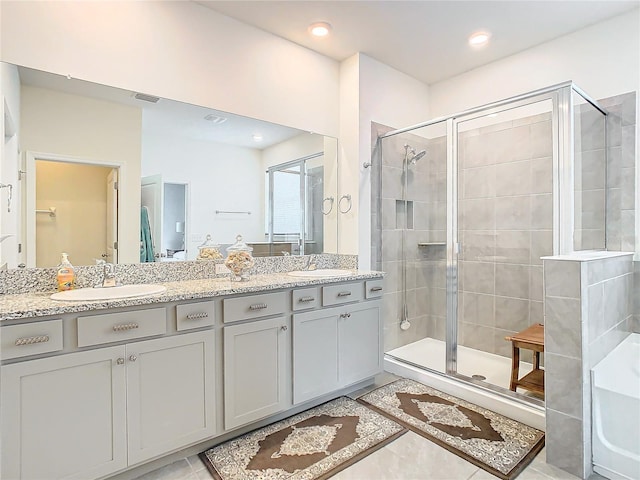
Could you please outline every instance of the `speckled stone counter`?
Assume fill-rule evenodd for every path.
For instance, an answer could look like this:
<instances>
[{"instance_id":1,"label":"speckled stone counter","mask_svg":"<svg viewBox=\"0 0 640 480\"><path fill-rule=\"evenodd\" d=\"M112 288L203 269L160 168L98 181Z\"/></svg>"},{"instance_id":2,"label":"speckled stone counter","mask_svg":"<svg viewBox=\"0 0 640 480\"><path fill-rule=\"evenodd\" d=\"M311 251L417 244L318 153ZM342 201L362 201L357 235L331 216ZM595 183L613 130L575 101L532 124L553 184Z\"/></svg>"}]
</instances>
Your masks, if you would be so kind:
<instances>
[{"instance_id":1,"label":"speckled stone counter","mask_svg":"<svg viewBox=\"0 0 640 480\"><path fill-rule=\"evenodd\" d=\"M316 278L310 277L294 277L284 273L278 273L252 276L248 282L232 282L227 278L217 278L159 283L167 287L166 292L148 296L102 301L58 301L49 299L52 292L13 294L0 296L0 321L47 316L123 307L128 307L223 296L236 294L262 292L286 288L292 288L377 278L383 278L383 272L352 270L349 276Z\"/></svg>"}]
</instances>

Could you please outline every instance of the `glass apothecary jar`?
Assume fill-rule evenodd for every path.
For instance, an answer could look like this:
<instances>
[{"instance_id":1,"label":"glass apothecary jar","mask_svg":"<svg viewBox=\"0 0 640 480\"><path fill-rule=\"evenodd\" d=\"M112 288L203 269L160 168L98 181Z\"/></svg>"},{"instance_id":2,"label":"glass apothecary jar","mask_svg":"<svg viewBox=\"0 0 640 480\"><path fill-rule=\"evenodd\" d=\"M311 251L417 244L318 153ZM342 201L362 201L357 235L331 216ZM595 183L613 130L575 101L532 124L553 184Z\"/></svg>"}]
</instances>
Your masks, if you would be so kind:
<instances>
[{"instance_id":1,"label":"glass apothecary jar","mask_svg":"<svg viewBox=\"0 0 640 480\"><path fill-rule=\"evenodd\" d=\"M198 251L197 260L216 260L224 258L220 251L220 245L216 244L212 241L212 237L208 233L204 242L198 247Z\"/></svg>"},{"instance_id":2,"label":"glass apothecary jar","mask_svg":"<svg viewBox=\"0 0 640 480\"><path fill-rule=\"evenodd\" d=\"M225 266L231 270L231 281L248 281L249 277L249 270L254 266L254 260L251 253L253 249L243 242L241 234L236 236L236 243L227 248L227 257L225 260Z\"/></svg>"}]
</instances>

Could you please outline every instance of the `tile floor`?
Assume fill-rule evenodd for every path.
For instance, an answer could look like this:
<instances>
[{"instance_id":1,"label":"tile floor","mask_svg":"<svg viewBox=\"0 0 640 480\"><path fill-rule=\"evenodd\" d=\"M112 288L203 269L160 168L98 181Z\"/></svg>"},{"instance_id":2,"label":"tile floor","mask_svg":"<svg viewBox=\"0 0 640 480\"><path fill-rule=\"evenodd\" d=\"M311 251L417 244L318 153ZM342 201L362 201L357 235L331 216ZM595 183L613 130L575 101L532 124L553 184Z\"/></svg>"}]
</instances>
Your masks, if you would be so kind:
<instances>
[{"instance_id":1,"label":"tile floor","mask_svg":"<svg viewBox=\"0 0 640 480\"><path fill-rule=\"evenodd\" d=\"M498 478L415 433L409 431L404 435L332 477L336 480L493 480ZM213 478L197 455L180 460L139 477L134 480L212 480ZM546 463L545 448L517 478L517 480L579 480L577 477ZM348 394L354 399L376 388L399 378L389 373L384 373L377 377L374 385Z\"/></svg>"},{"instance_id":2,"label":"tile floor","mask_svg":"<svg viewBox=\"0 0 640 480\"><path fill-rule=\"evenodd\" d=\"M412 432L408 432L396 440L332 477L336 480L493 480L498 478ZM139 477L135 480L212 480L213 478L199 458L194 455ZM544 449L517 478L517 480L577 480L579 478L546 463Z\"/></svg>"}]
</instances>

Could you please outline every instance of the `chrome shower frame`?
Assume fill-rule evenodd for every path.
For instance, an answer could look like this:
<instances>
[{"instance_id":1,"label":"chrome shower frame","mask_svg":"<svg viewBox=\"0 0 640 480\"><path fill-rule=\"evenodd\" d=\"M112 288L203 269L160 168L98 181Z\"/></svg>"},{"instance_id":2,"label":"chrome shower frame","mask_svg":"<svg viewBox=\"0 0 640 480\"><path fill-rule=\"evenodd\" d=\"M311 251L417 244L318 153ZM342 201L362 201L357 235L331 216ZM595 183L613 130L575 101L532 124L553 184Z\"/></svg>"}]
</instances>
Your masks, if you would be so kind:
<instances>
[{"instance_id":1,"label":"chrome shower frame","mask_svg":"<svg viewBox=\"0 0 640 480\"><path fill-rule=\"evenodd\" d=\"M515 392L457 373L458 321L458 256L461 250L458 235L458 146L459 124L476 118L540 102L551 101L553 150L552 158L553 178L552 200L553 204L553 255L569 254L574 251L573 239L574 231L574 148L573 139L575 130L574 119L575 108L572 96L574 92L606 117L607 111L571 81L569 81L446 116L388 132L378 137L378 142L385 138L442 123L446 123L447 147L447 164L446 183L447 187L446 242L446 372L430 371L435 374L443 375L510 398L521 403L542 408L545 402L531 397L526 398ZM405 144L405 165L407 161L408 148ZM407 308L405 291L403 308ZM402 253L404 262L404 233ZM407 290L405 277L403 289Z\"/></svg>"}]
</instances>

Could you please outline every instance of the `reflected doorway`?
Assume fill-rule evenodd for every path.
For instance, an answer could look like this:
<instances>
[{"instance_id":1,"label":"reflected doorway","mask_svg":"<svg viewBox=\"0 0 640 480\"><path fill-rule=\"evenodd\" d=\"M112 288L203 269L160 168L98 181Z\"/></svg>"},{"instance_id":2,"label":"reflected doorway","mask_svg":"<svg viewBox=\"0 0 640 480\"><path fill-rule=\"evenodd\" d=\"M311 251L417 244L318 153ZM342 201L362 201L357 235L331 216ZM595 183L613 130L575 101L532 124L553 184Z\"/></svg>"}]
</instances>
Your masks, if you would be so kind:
<instances>
[{"instance_id":1,"label":"reflected doorway","mask_svg":"<svg viewBox=\"0 0 640 480\"><path fill-rule=\"evenodd\" d=\"M79 265L95 264L99 259L117 264L118 206L118 183L119 169L113 166L103 165L72 159L43 155L39 156L27 155L27 208L25 213L27 261L28 267L51 267L59 264L62 252L67 252L72 263Z\"/></svg>"}]
</instances>

